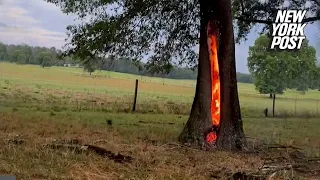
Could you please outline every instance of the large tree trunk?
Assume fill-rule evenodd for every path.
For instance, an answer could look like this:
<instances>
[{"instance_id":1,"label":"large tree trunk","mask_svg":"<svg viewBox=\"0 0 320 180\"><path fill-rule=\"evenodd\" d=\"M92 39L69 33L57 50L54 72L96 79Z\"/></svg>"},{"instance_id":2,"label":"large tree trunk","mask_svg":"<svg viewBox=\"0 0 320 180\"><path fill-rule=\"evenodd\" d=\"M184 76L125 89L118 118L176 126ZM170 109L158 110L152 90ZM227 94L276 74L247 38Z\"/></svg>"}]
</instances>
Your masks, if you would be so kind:
<instances>
[{"instance_id":1,"label":"large tree trunk","mask_svg":"<svg viewBox=\"0 0 320 180\"><path fill-rule=\"evenodd\" d=\"M211 131L213 126L211 118L211 97L212 93L211 84L211 71L208 46L207 41L207 28L210 22L210 28L217 37L217 42L220 85L221 98L220 109L220 125L217 135L216 147L220 149L231 150L236 149L240 149L247 144L246 143L244 136L241 117L237 86L235 60L235 48L230 0L218 0L212 1L200 0L200 44L198 72L196 91L191 111L190 116L179 138L181 142L186 143L203 146L203 145L212 146L206 142L206 135Z\"/></svg>"}]
</instances>

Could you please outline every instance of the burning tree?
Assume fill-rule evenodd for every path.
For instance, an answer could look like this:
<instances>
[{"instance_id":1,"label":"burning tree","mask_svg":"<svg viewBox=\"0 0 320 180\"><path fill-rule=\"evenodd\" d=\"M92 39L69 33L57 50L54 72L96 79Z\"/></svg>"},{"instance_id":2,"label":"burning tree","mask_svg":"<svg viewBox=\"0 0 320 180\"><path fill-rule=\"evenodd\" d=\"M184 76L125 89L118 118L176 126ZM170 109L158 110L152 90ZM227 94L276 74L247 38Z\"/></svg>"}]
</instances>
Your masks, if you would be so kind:
<instances>
[{"instance_id":1,"label":"burning tree","mask_svg":"<svg viewBox=\"0 0 320 180\"><path fill-rule=\"evenodd\" d=\"M254 23L263 23L270 24L271 20L265 17L271 16L287 1L291 7L299 7L307 1L313 4L320 5L316 0L293 1L295 0L268 1L246 0L218 0L212 1L196 0L92 0L45 0L61 7L66 14L74 14L85 23L78 25L68 26L70 41L67 45L66 54L72 54L82 59L99 55L106 54L138 61L146 57L148 58L146 65L147 70L154 73L161 72L167 73L172 69L174 64L187 66L191 68L198 67L198 73L196 91L189 119L179 138L181 142L202 146L211 147L216 146L222 149L240 149L246 145L242 124L237 87L235 63L235 48L232 15L237 19L237 40L243 38L250 30ZM194 50L195 45L199 45L199 53Z\"/></svg>"},{"instance_id":2,"label":"burning tree","mask_svg":"<svg viewBox=\"0 0 320 180\"><path fill-rule=\"evenodd\" d=\"M199 145L212 146L216 144L218 148L229 149L241 148L245 143L244 133L242 127L236 77L235 60L235 48L231 9L231 1L218 0L218 1L203 1L200 1L200 47L198 69L198 75L196 92L189 120L186 125L180 136L180 141Z\"/></svg>"}]
</instances>

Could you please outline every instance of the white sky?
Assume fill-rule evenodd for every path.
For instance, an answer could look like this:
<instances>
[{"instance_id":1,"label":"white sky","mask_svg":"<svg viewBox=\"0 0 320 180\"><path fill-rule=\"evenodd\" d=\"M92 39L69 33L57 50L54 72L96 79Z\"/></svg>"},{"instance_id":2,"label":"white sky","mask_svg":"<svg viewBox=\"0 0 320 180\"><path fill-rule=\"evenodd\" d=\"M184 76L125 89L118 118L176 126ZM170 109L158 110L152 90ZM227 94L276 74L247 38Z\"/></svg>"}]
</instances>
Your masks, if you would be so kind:
<instances>
[{"instance_id":1,"label":"white sky","mask_svg":"<svg viewBox=\"0 0 320 180\"><path fill-rule=\"evenodd\" d=\"M9 44L20 44L25 43L34 46L40 46L61 48L64 45L66 36L66 26L70 24L74 24L73 17L63 14L57 6L47 3L43 0L0 0L0 41ZM236 55L237 71L246 73L248 72L247 63L248 47L252 45L259 34L253 31L248 35L248 41L244 42L239 45L236 45ZM315 25L307 25L305 31L307 37L310 41L310 44L314 46L319 51L318 54L320 54L320 49L319 26Z\"/></svg>"}]
</instances>

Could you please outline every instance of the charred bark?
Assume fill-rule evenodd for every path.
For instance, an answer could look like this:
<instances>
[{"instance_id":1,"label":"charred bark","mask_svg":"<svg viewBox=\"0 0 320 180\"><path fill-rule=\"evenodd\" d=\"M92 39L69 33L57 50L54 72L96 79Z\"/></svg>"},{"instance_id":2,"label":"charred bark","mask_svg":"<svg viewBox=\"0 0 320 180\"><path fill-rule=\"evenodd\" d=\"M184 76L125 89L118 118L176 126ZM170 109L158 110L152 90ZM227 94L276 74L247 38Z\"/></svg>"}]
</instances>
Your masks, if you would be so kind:
<instances>
[{"instance_id":1,"label":"charred bark","mask_svg":"<svg viewBox=\"0 0 320 180\"><path fill-rule=\"evenodd\" d=\"M196 92L191 111L190 116L179 138L181 142L199 145L206 143L206 133L212 128L211 113L211 76L209 55L207 41L206 27L210 23L214 32L218 37L218 59L220 75L221 98L220 109L220 125L217 142L216 141L217 148L227 150L240 149L246 145L242 124L239 100L238 95L236 75L235 56L235 47L230 0L222 0L210 1L200 0L200 46L198 72Z\"/></svg>"}]
</instances>

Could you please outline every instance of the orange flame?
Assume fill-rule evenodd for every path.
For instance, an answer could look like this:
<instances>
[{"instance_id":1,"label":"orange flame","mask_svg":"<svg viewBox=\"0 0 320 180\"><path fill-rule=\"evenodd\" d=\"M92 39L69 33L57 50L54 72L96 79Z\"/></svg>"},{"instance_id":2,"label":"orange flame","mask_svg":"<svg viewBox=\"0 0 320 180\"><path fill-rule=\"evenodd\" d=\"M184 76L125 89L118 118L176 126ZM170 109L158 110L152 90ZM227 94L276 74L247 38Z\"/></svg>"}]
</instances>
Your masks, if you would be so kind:
<instances>
[{"instance_id":1,"label":"orange flame","mask_svg":"<svg viewBox=\"0 0 320 180\"><path fill-rule=\"evenodd\" d=\"M209 23L207 34L208 38L207 42L208 44L209 56L211 68L212 95L211 100L211 110L212 120L213 126L219 127L220 123L220 87L219 68L218 64L217 45L217 39L215 35L216 34L209 33L210 29L210 25ZM217 136L216 132L210 132L207 136L207 142L211 143L215 143Z\"/></svg>"}]
</instances>

